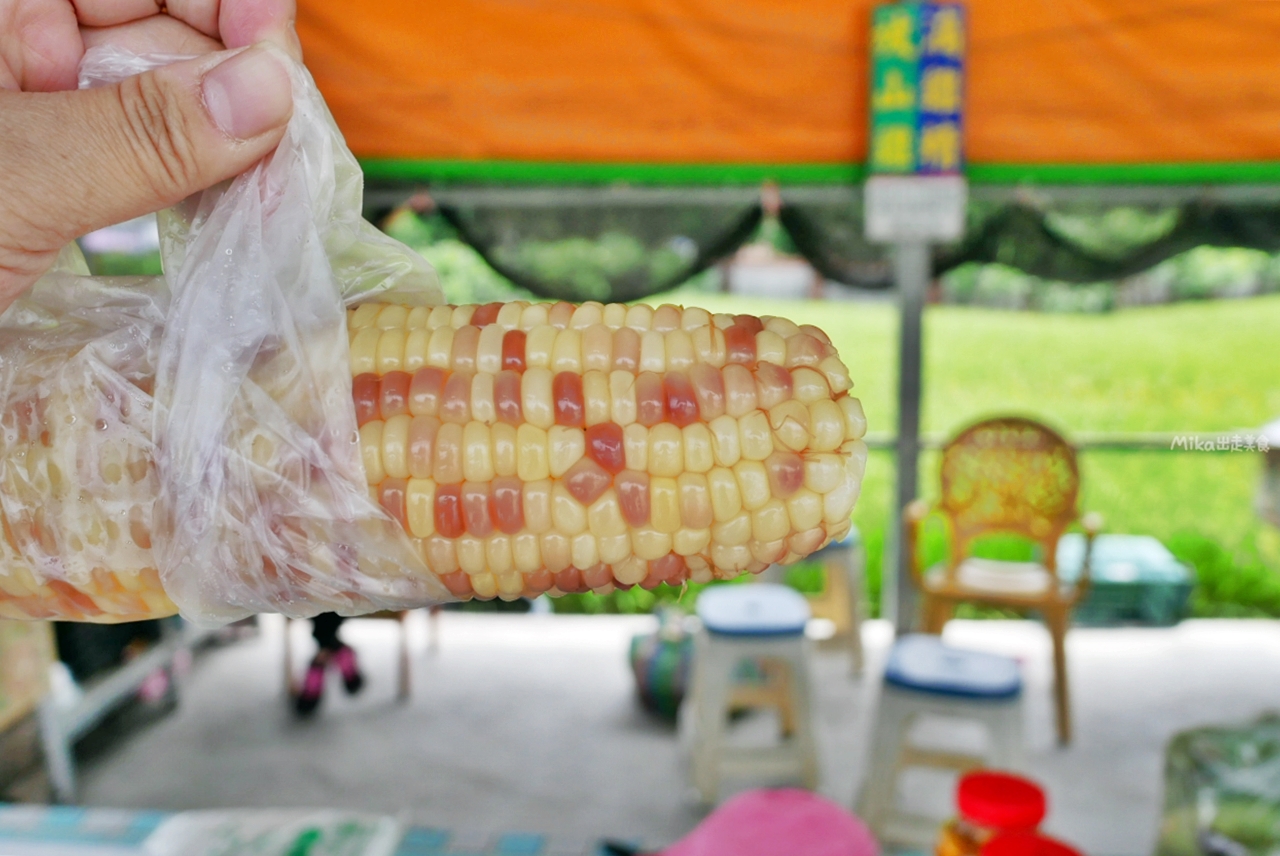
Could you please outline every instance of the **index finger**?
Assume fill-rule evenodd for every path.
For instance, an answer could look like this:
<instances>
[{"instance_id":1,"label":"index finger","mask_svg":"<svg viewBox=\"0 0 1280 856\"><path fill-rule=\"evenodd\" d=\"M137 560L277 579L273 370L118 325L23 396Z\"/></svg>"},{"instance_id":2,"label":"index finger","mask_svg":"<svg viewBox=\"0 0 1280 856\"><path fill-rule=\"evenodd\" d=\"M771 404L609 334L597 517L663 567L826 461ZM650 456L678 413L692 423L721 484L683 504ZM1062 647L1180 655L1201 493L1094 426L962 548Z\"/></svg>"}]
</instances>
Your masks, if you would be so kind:
<instances>
[{"instance_id":1,"label":"index finger","mask_svg":"<svg viewBox=\"0 0 1280 856\"><path fill-rule=\"evenodd\" d=\"M244 47L265 40L274 42L297 57L301 54L292 28L297 8L294 0L166 0L79 0L74 4L80 25L92 27L108 27L135 21L154 15L165 14L184 23L203 34L220 41L228 48Z\"/></svg>"}]
</instances>

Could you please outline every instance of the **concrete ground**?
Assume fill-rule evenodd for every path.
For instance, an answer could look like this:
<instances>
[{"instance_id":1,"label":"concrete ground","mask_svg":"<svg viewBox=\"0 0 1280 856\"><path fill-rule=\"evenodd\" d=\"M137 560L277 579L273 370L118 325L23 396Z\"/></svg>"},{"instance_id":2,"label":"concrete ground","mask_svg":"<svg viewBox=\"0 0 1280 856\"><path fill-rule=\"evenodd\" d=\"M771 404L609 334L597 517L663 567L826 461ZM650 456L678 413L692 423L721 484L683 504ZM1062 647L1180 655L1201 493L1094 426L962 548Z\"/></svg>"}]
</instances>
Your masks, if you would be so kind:
<instances>
[{"instance_id":1,"label":"concrete ground","mask_svg":"<svg viewBox=\"0 0 1280 856\"><path fill-rule=\"evenodd\" d=\"M479 836L499 831L547 832L567 850L604 835L659 846L685 834L702 816L688 790L673 729L639 711L625 655L629 637L653 627L650 617L444 614L439 651L428 652L424 616L411 623L413 698L406 706L394 702L396 625L386 621L352 621L343 633L359 652L370 682L363 694L348 699L334 679L318 717L299 723L283 701L281 620L266 617L261 635L200 654L184 682L181 706L172 714L104 741L82 761L82 799L88 805L168 809L244 806L337 806L400 814L408 821ZM1073 629L1068 641L1077 737L1067 750L1053 745L1048 635L1034 622L955 622L945 634L952 643L1014 655L1025 664L1027 769L1051 791L1049 829L1095 856L1135 856L1152 852L1161 807L1163 746L1179 730L1211 723L1239 723L1280 705L1280 624L1258 621L1190 621L1169 629ZM874 621L864 628L869 652L868 679L851 680L839 655L822 654L815 665L824 794L850 804L869 741L877 682L891 636L888 625ZM916 799L945 801L945 784L922 782L911 790ZM305 624L294 623L299 659L309 653Z\"/></svg>"}]
</instances>

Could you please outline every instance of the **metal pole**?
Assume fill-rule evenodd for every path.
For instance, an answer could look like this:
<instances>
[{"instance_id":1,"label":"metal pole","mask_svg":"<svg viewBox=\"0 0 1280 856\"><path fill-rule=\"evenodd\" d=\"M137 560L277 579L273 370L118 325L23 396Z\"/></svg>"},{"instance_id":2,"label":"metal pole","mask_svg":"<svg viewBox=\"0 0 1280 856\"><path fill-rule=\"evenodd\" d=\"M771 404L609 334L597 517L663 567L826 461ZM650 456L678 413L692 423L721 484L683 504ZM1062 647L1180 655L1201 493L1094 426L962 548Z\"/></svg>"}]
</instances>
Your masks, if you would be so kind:
<instances>
[{"instance_id":1,"label":"metal pole","mask_svg":"<svg viewBox=\"0 0 1280 856\"><path fill-rule=\"evenodd\" d=\"M890 550L885 562L882 588L884 614L892 620L899 634L911 630L915 621L915 592L903 545L904 539L902 509L917 497L917 471L922 390L922 316L931 270L929 247L926 242L900 242L894 246L893 262L900 303L900 332L898 394L898 419L896 448L897 478Z\"/></svg>"}]
</instances>

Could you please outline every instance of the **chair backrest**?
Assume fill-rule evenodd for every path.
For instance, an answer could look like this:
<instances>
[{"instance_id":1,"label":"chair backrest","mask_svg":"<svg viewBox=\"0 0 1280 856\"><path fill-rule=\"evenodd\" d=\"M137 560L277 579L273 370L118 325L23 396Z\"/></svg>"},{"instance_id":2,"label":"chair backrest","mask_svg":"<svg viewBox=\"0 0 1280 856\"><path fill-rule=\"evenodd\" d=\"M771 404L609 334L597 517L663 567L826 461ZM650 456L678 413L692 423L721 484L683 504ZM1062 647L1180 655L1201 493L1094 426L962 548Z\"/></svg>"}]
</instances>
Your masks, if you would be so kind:
<instances>
[{"instance_id":1,"label":"chair backrest","mask_svg":"<svg viewBox=\"0 0 1280 856\"><path fill-rule=\"evenodd\" d=\"M1062 436L1040 423L1021 417L1001 417L980 422L963 431L943 448L940 508L951 524L951 568L956 567L969 553L974 540L988 534L1012 534L1028 538L1042 548L1041 562L1051 571L1055 570L1057 541L1068 525L1076 519L1079 476L1075 450Z\"/></svg>"}]
</instances>

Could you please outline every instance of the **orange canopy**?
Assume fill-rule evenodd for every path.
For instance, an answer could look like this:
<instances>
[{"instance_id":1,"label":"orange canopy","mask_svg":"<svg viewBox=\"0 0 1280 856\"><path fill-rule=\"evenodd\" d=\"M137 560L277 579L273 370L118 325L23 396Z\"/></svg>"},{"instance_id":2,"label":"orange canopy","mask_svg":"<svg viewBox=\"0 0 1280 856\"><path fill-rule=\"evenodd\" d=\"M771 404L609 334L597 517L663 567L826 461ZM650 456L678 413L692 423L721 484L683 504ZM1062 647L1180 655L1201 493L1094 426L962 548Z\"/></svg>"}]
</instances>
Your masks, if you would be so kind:
<instances>
[{"instance_id":1,"label":"orange canopy","mask_svg":"<svg viewBox=\"0 0 1280 856\"><path fill-rule=\"evenodd\" d=\"M393 158L421 162L633 164L847 165L865 160L869 0L380 0L368 4L326 0L299 0L299 26L307 62L353 150L363 158ZM1140 166L1280 162L1280 2L1168 0L973 0L969 5L966 154L975 171L1069 165Z\"/></svg>"}]
</instances>

